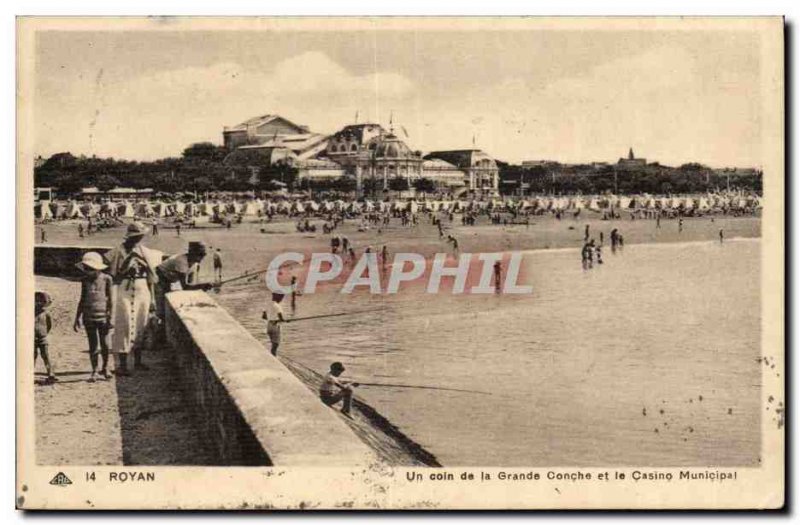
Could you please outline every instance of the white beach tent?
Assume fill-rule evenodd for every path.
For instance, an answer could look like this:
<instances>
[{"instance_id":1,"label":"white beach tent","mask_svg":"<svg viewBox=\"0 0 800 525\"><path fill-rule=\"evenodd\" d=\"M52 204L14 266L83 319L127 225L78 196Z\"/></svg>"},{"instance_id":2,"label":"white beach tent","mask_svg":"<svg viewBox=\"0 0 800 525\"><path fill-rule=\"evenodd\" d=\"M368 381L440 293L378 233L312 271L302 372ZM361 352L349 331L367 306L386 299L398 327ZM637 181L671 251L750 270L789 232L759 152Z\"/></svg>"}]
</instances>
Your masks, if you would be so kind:
<instances>
[{"instance_id":1,"label":"white beach tent","mask_svg":"<svg viewBox=\"0 0 800 525\"><path fill-rule=\"evenodd\" d=\"M65 213L65 217L70 219L77 218L85 218L77 202L71 201L68 205Z\"/></svg>"},{"instance_id":2,"label":"white beach tent","mask_svg":"<svg viewBox=\"0 0 800 525\"><path fill-rule=\"evenodd\" d=\"M86 203L80 206L80 210L85 217L95 217L99 210L99 206L95 204L91 203Z\"/></svg>"},{"instance_id":3,"label":"white beach tent","mask_svg":"<svg viewBox=\"0 0 800 525\"><path fill-rule=\"evenodd\" d=\"M35 205L35 214L36 218L44 220L48 220L53 218L53 214L48 202L40 202Z\"/></svg>"},{"instance_id":4,"label":"white beach tent","mask_svg":"<svg viewBox=\"0 0 800 525\"><path fill-rule=\"evenodd\" d=\"M144 217L151 217L155 214L152 206L150 202L146 201L142 201L137 204L136 209L136 215Z\"/></svg>"},{"instance_id":5,"label":"white beach tent","mask_svg":"<svg viewBox=\"0 0 800 525\"><path fill-rule=\"evenodd\" d=\"M153 212L155 216L160 217L167 217L167 205L161 201L156 201L152 207Z\"/></svg>"},{"instance_id":6,"label":"white beach tent","mask_svg":"<svg viewBox=\"0 0 800 525\"><path fill-rule=\"evenodd\" d=\"M258 206L256 205L255 201L246 201L242 207L241 213L246 216L254 216L258 214L259 210Z\"/></svg>"},{"instance_id":7,"label":"white beach tent","mask_svg":"<svg viewBox=\"0 0 800 525\"><path fill-rule=\"evenodd\" d=\"M135 213L134 209L130 202L124 201L117 205L117 216L122 217L130 218L134 217Z\"/></svg>"},{"instance_id":8,"label":"white beach tent","mask_svg":"<svg viewBox=\"0 0 800 525\"><path fill-rule=\"evenodd\" d=\"M59 219L65 218L67 209L66 204L53 202L50 207L52 214L54 218Z\"/></svg>"}]
</instances>

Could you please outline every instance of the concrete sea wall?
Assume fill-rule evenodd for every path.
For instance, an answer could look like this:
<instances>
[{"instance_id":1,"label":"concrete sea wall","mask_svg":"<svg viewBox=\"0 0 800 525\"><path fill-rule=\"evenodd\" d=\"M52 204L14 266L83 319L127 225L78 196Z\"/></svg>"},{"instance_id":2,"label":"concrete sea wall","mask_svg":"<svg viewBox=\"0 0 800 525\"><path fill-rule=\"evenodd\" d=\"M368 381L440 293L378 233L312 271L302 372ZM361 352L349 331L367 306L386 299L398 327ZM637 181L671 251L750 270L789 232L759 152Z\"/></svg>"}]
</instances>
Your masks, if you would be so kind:
<instances>
[{"instance_id":1,"label":"concrete sea wall","mask_svg":"<svg viewBox=\"0 0 800 525\"><path fill-rule=\"evenodd\" d=\"M224 309L207 294L198 290L168 293L165 316L167 345L164 351L171 352L187 402L194 410L199 431L214 449L216 463L223 465L327 466L365 466L379 461L378 455L354 433L334 410L324 405L307 386L278 360ZM81 277L75 266L86 251L106 252L112 248L105 246L63 246L46 244L34 246L34 275L74 279Z\"/></svg>"},{"instance_id":2,"label":"concrete sea wall","mask_svg":"<svg viewBox=\"0 0 800 525\"><path fill-rule=\"evenodd\" d=\"M353 466L366 465L379 461L375 453L356 436L332 409L326 406L294 375L207 294L198 290L168 293L166 309L166 332L170 351L174 352L181 380L203 426L201 430L216 448L222 464L294 466Z\"/></svg>"}]
</instances>

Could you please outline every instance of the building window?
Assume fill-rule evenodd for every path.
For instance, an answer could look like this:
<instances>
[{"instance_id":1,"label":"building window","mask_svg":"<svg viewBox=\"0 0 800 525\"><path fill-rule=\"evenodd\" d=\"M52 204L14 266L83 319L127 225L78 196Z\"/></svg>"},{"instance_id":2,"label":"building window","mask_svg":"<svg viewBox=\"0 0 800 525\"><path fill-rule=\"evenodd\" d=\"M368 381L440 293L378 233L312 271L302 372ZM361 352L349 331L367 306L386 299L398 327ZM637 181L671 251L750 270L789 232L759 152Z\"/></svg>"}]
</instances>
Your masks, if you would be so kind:
<instances>
[{"instance_id":1,"label":"building window","mask_svg":"<svg viewBox=\"0 0 800 525\"><path fill-rule=\"evenodd\" d=\"M353 152L356 152L357 150L357 144L355 143L354 142L351 146L350 150Z\"/></svg>"}]
</instances>

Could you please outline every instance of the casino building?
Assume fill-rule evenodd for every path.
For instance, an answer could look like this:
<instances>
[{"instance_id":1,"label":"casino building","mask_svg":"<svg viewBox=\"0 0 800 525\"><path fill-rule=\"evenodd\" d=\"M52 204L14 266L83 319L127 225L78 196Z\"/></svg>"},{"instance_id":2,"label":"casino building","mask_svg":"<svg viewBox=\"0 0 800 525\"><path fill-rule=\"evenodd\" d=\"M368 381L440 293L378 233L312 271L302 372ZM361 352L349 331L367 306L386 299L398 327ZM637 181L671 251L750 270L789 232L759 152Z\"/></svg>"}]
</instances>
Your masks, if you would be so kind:
<instances>
[{"instance_id":1,"label":"casino building","mask_svg":"<svg viewBox=\"0 0 800 525\"><path fill-rule=\"evenodd\" d=\"M499 174L497 164L489 155L478 149L435 151L424 155L421 151L414 151L395 134L392 127L388 130L376 123L369 123L348 125L331 135L312 133L307 126L298 125L282 117L270 114L250 119L236 126L225 127L223 131L224 145L230 151L225 163L248 165L267 162L271 164L282 163L297 167L299 177L314 179L349 177L355 178L358 193L362 194L367 186L373 190L388 189L392 179L403 178L411 188L417 179L426 178L442 189L458 193L469 192L484 195L493 195L497 193Z\"/></svg>"}]
</instances>

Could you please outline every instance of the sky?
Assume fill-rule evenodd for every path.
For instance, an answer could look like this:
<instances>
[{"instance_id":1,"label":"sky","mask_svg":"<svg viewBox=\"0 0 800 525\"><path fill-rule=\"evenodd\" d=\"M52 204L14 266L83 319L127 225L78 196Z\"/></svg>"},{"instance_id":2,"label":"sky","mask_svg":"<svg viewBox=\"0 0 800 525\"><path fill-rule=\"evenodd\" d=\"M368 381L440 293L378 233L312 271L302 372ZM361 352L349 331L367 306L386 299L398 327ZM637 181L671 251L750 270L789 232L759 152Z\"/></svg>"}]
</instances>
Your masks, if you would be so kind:
<instances>
[{"instance_id":1,"label":"sky","mask_svg":"<svg viewBox=\"0 0 800 525\"><path fill-rule=\"evenodd\" d=\"M761 166L760 40L757 34L744 31L624 31L527 30L503 31L349 31L108 31L104 32L46 31L37 33L34 106L35 152L45 157L57 152L143 160L179 155L189 143L207 141L222 144L222 128L261 114L277 114L317 132L330 133L356 121L377 122L388 127L391 114L397 133L414 149L430 151L476 147L503 161L552 160L564 162L615 161L633 148L637 156L670 165L696 161L713 166Z\"/></svg>"}]
</instances>

